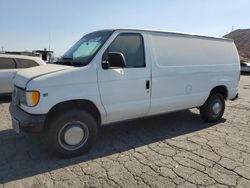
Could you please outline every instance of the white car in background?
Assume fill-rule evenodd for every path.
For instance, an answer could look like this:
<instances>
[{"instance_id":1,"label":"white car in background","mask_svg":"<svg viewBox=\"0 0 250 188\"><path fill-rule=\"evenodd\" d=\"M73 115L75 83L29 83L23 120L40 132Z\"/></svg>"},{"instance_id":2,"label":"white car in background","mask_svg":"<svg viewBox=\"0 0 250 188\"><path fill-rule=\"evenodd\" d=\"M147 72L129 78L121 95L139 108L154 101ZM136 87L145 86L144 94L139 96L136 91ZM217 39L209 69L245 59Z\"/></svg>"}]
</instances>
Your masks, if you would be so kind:
<instances>
[{"instance_id":1,"label":"white car in background","mask_svg":"<svg viewBox=\"0 0 250 188\"><path fill-rule=\"evenodd\" d=\"M13 79L17 71L24 68L28 68L38 66L47 64L44 61L37 57L28 56L22 55L0 54L0 96L4 96L9 95L13 92Z\"/></svg>"},{"instance_id":2,"label":"white car in background","mask_svg":"<svg viewBox=\"0 0 250 188\"><path fill-rule=\"evenodd\" d=\"M241 63L241 72L250 72L250 63L248 62L245 62Z\"/></svg>"}]
</instances>

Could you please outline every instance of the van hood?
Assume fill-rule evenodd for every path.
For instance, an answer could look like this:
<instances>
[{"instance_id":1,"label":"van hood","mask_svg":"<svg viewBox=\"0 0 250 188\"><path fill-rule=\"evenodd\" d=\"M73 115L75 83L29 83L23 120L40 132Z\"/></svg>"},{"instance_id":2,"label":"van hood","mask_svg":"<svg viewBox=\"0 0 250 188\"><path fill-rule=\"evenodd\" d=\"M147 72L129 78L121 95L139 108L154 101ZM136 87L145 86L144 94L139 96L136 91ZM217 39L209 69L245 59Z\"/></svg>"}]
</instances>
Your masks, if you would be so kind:
<instances>
[{"instance_id":1,"label":"van hood","mask_svg":"<svg viewBox=\"0 0 250 188\"><path fill-rule=\"evenodd\" d=\"M44 75L50 74L56 72L62 71L64 70L73 69L73 67L69 66L59 65L51 64L47 64L45 65L39 66L25 69L18 71L14 79L14 85L19 86L17 87L25 88L28 82L35 78L37 78Z\"/></svg>"}]
</instances>

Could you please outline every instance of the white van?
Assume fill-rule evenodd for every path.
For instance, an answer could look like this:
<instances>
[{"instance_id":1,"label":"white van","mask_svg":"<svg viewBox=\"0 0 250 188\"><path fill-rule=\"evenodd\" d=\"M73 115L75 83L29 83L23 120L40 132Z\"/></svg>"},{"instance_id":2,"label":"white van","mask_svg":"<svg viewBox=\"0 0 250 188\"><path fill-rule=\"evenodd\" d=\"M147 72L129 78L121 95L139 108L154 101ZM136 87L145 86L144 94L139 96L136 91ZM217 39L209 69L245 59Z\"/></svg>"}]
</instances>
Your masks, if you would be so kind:
<instances>
[{"instance_id":1,"label":"white van","mask_svg":"<svg viewBox=\"0 0 250 188\"><path fill-rule=\"evenodd\" d=\"M62 156L76 156L87 150L95 141L100 126L116 122L191 108L199 108L202 118L207 122L216 122L223 116L226 99L232 100L238 97L238 86L240 74L240 65L238 52L233 41L228 39L208 37L188 34L146 30L118 29L114 30L104 30L91 33L86 35L64 54L57 64L38 67L20 71L15 79L15 87L12 103L10 107L13 128L17 131L34 132L46 130L48 145L55 154Z\"/></svg>"}]
</instances>

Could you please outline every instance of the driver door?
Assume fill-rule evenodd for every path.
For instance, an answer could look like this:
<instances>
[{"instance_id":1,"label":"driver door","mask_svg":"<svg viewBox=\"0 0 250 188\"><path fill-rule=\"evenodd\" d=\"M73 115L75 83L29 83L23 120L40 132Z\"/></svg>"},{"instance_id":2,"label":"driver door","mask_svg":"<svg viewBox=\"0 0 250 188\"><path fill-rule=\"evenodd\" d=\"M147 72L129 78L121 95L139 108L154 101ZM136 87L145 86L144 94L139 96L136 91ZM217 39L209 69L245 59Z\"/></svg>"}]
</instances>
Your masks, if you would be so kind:
<instances>
[{"instance_id":1,"label":"driver door","mask_svg":"<svg viewBox=\"0 0 250 188\"><path fill-rule=\"evenodd\" d=\"M104 54L111 52L118 52L123 54L125 59L126 65L124 68L114 67L110 67L107 69L103 69L102 66L98 66L98 81L102 103L106 111L107 115L107 123L125 120L139 117L143 116L149 112L151 87L150 86L151 81L150 78L150 65L146 60L144 43L145 35L138 33L119 33L114 39L111 43L105 50Z\"/></svg>"}]
</instances>

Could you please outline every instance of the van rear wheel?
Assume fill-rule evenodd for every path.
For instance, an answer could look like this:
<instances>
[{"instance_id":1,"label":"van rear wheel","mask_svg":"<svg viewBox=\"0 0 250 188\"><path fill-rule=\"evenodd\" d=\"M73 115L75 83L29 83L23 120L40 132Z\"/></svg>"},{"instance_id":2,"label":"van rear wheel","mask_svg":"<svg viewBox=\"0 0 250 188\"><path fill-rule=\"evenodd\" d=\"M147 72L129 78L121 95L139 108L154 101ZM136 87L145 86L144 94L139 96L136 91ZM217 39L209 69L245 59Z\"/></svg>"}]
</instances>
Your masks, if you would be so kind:
<instances>
[{"instance_id":1,"label":"van rear wheel","mask_svg":"<svg viewBox=\"0 0 250 188\"><path fill-rule=\"evenodd\" d=\"M59 157L71 157L80 155L87 151L91 147L95 141L97 136L98 128L97 123L93 117L88 113L83 110L74 109L69 111L62 113L51 121L48 132L48 144L50 151Z\"/></svg>"},{"instance_id":2,"label":"van rear wheel","mask_svg":"<svg viewBox=\"0 0 250 188\"><path fill-rule=\"evenodd\" d=\"M203 120L209 123L213 123L219 121L222 117L224 113L225 107L225 101L223 95L222 95L219 93L215 93L211 94L205 103L200 109L200 114Z\"/></svg>"}]
</instances>

